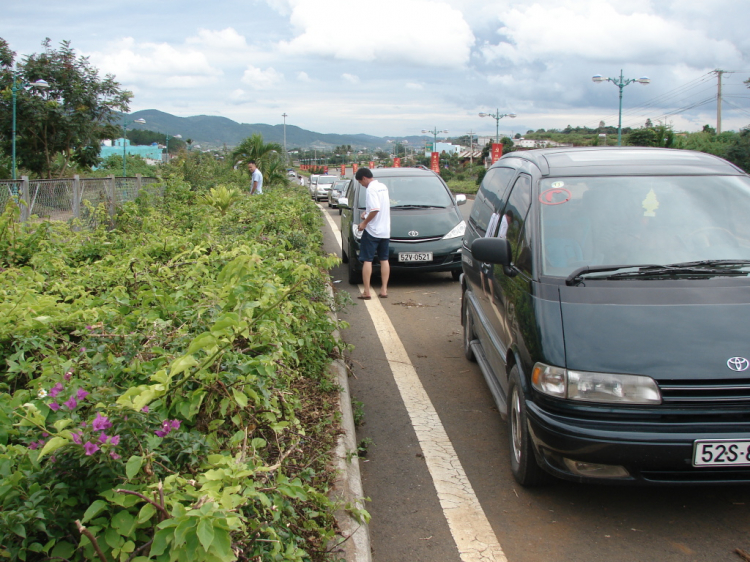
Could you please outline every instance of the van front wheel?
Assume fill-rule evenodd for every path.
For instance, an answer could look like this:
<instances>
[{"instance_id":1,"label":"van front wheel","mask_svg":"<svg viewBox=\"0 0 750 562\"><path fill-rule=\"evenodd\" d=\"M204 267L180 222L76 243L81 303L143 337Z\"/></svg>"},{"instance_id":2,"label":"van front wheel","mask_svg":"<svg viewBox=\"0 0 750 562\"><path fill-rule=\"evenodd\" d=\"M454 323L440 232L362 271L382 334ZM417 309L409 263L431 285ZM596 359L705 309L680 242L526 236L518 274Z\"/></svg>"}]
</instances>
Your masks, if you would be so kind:
<instances>
[{"instance_id":1,"label":"van front wheel","mask_svg":"<svg viewBox=\"0 0 750 562\"><path fill-rule=\"evenodd\" d=\"M515 364L510 373L508 394L509 398L508 407L508 425L511 471L516 481L522 486L529 487L549 481L549 477L537 462L528 428L527 413L524 394L520 382L520 374L518 368Z\"/></svg>"}]
</instances>

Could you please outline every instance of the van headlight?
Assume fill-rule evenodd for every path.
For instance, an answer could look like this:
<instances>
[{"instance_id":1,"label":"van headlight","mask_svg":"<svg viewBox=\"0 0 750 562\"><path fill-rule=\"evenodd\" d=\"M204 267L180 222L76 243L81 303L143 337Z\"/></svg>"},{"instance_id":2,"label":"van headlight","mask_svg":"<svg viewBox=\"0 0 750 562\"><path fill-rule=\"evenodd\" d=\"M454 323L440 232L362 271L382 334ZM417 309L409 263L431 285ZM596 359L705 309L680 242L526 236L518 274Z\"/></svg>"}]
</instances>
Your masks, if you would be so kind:
<instances>
[{"instance_id":1,"label":"van headlight","mask_svg":"<svg viewBox=\"0 0 750 562\"><path fill-rule=\"evenodd\" d=\"M458 237L463 237L466 228L466 224L463 220L458 224L448 233L442 239L450 239Z\"/></svg>"},{"instance_id":2,"label":"van headlight","mask_svg":"<svg viewBox=\"0 0 750 562\"><path fill-rule=\"evenodd\" d=\"M363 231L359 231L358 226L358 224L352 224L352 232L354 237L358 240L360 240L362 236Z\"/></svg>"},{"instance_id":3,"label":"van headlight","mask_svg":"<svg viewBox=\"0 0 750 562\"><path fill-rule=\"evenodd\" d=\"M532 385L537 391L550 396L571 400L604 403L651 404L661 404L661 397L659 389L655 381L648 376L574 371L537 362L532 371Z\"/></svg>"}]
</instances>

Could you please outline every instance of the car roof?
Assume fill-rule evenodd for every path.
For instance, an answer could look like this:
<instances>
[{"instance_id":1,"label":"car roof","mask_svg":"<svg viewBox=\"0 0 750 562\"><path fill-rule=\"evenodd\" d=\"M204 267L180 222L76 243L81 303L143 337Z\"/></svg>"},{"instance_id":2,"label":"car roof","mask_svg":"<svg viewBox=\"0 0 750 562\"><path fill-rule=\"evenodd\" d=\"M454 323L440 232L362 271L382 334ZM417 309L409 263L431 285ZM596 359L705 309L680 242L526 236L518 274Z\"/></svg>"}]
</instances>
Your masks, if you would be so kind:
<instances>
[{"instance_id":1,"label":"car roof","mask_svg":"<svg viewBox=\"0 0 750 562\"><path fill-rule=\"evenodd\" d=\"M380 177L413 176L430 176L434 177L438 175L431 170L420 168L412 168L406 167L400 168L391 167L387 168L379 168L371 169L374 178Z\"/></svg>"},{"instance_id":2,"label":"car roof","mask_svg":"<svg viewBox=\"0 0 750 562\"><path fill-rule=\"evenodd\" d=\"M538 167L544 176L551 176L648 175L746 175L742 170L730 163L716 156L696 151L645 147L578 147L576 148L552 148L510 152L497 161L495 166L501 166L504 160L517 158L531 162Z\"/></svg>"}]
</instances>

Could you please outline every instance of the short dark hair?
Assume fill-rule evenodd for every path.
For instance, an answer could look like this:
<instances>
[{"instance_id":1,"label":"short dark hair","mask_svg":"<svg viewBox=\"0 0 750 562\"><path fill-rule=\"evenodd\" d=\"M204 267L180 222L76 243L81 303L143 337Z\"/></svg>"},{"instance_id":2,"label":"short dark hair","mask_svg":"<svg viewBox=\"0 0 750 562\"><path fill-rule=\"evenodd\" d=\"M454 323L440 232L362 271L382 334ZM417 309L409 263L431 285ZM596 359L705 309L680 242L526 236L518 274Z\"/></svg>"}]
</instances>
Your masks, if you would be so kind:
<instances>
[{"instance_id":1,"label":"short dark hair","mask_svg":"<svg viewBox=\"0 0 750 562\"><path fill-rule=\"evenodd\" d=\"M246 163L247 165L252 164L257 166L256 161L254 160L248 160Z\"/></svg>"},{"instance_id":2,"label":"short dark hair","mask_svg":"<svg viewBox=\"0 0 750 562\"><path fill-rule=\"evenodd\" d=\"M373 174L369 168L364 167L358 169L355 175L355 180L361 180L364 178L373 178Z\"/></svg>"}]
</instances>

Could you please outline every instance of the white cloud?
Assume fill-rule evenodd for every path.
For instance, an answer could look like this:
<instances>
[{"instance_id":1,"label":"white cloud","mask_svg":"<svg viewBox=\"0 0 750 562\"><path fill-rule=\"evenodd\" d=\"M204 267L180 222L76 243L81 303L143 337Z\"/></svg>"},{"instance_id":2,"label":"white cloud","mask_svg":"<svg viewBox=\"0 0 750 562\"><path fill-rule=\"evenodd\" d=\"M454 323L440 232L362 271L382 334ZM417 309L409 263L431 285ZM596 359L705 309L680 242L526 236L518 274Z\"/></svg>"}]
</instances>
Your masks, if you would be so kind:
<instances>
[{"instance_id":1,"label":"white cloud","mask_svg":"<svg viewBox=\"0 0 750 562\"><path fill-rule=\"evenodd\" d=\"M302 71L299 71L297 75L297 79L301 82L303 82L307 83L312 82L311 78L309 76L306 72Z\"/></svg>"},{"instance_id":2,"label":"white cloud","mask_svg":"<svg viewBox=\"0 0 750 562\"><path fill-rule=\"evenodd\" d=\"M247 51L249 48L245 37L239 34L234 28L229 27L222 30L218 30L200 29L197 36L187 38L185 42L189 45L197 45L204 49L218 50L237 53Z\"/></svg>"},{"instance_id":3,"label":"white cloud","mask_svg":"<svg viewBox=\"0 0 750 562\"><path fill-rule=\"evenodd\" d=\"M284 78L283 74L280 73L271 67L265 70L249 65L246 69L241 80L242 83L247 85L254 89L259 90L270 89L282 82Z\"/></svg>"},{"instance_id":4,"label":"white cloud","mask_svg":"<svg viewBox=\"0 0 750 562\"><path fill-rule=\"evenodd\" d=\"M127 84L146 85L151 88L191 88L212 83L222 75L222 70L211 65L203 53L193 48L178 48L165 43L138 42L129 37L116 42L108 43L103 51L89 53L92 63L104 73L115 74L119 82Z\"/></svg>"},{"instance_id":5,"label":"white cloud","mask_svg":"<svg viewBox=\"0 0 750 562\"><path fill-rule=\"evenodd\" d=\"M390 64L396 62L424 66L463 67L468 61L475 38L461 12L451 7L447 2L430 0L381 0L376 3L365 0L289 0L272 4L280 10L291 9L290 22L299 33L293 40L280 42L279 49L286 55L310 55L343 60L374 61Z\"/></svg>"},{"instance_id":6,"label":"white cloud","mask_svg":"<svg viewBox=\"0 0 750 562\"><path fill-rule=\"evenodd\" d=\"M343 79L352 84L359 84L360 80L358 76L347 73L345 73L341 75Z\"/></svg>"},{"instance_id":7,"label":"white cloud","mask_svg":"<svg viewBox=\"0 0 750 562\"><path fill-rule=\"evenodd\" d=\"M733 44L725 40L712 38L700 29L686 27L668 17L635 9L631 5L624 11L617 3L618 9L602 0L568 1L545 5L538 3L511 9L501 16L502 26L497 32L507 40L494 45L486 45L481 49L487 61L503 61L519 64L577 59L610 63L626 61L639 61L643 64L673 64L689 60L693 67L708 67L718 64L738 64L742 59L742 55Z\"/></svg>"},{"instance_id":8,"label":"white cloud","mask_svg":"<svg viewBox=\"0 0 750 562\"><path fill-rule=\"evenodd\" d=\"M425 87L421 84L412 82L410 82L406 84L406 88L412 90L423 90L424 88Z\"/></svg>"}]
</instances>

